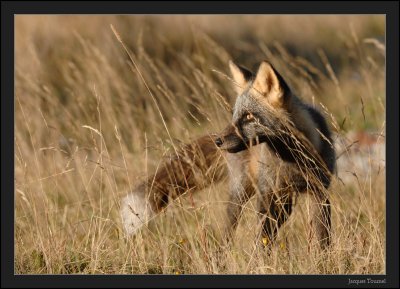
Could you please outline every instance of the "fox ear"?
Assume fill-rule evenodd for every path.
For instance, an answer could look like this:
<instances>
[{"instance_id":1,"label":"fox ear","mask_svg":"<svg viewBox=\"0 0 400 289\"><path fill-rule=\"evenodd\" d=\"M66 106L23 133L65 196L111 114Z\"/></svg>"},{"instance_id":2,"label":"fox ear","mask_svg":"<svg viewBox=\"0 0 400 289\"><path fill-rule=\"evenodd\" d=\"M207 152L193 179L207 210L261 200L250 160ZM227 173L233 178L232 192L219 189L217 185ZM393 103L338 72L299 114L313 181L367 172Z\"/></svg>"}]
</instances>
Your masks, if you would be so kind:
<instances>
[{"instance_id":1,"label":"fox ear","mask_svg":"<svg viewBox=\"0 0 400 289\"><path fill-rule=\"evenodd\" d=\"M256 90L264 96L267 97L271 104L278 106L283 106L285 99L289 94L290 90L288 86L285 82L282 77L274 68L269 62L263 61L260 65L258 70L256 76L253 86Z\"/></svg>"},{"instance_id":2,"label":"fox ear","mask_svg":"<svg viewBox=\"0 0 400 289\"><path fill-rule=\"evenodd\" d=\"M235 89L238 94L242 93L246 86L253 77L253 73L247 69L243 67L236 65L233 61L229 60L229 65L231 72L232 76L235 82Z\"/></svg>"}]
</instances>

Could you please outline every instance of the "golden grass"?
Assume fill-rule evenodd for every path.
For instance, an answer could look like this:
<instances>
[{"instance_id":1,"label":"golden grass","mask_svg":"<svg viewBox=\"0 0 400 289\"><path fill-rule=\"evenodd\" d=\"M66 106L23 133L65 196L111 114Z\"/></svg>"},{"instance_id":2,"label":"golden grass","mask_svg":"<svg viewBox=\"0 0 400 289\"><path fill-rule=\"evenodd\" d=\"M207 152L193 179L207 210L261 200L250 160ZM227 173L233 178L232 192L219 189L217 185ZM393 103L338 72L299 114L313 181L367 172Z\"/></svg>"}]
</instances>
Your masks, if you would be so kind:
<instances>
[{"instance_id":1,"label":"golden grass","mask_svg":"<svg viewBox=\"0 0 400 289\"><path fill-rule=\"evenodd\" d=\"M385 272L385 163L382 145L349 147L354 138L347 132L362 131L380 134L381 143L385 135L384 16L260 16L16 16L15 131L15 273L20 274L92 274L97 273L228 274L381 274ZM136 237L128 240L124 237L119 216L119 199L147 174L152 172L177 141L188 141L206 133L220 131L230 120L229 106L233 104L235 95L230 82L225 76L229 58L252 68L263 59L270 59L300 96L323 111L335 132L339 158L339 173L331 188L334 237L331 252L323 255L308 249L308 199L302 195L297 199L294 214L280 232L277 245L269 257L255 245L256 212L253 199L247 205L236 234L233 248L226 249L213 234L223 226L227 196L226 183L214 184L193 196L190 192L173 203ZM131 52L140 74L134 67L110 28L112 23Z\"/></svg>"}]
</instances>

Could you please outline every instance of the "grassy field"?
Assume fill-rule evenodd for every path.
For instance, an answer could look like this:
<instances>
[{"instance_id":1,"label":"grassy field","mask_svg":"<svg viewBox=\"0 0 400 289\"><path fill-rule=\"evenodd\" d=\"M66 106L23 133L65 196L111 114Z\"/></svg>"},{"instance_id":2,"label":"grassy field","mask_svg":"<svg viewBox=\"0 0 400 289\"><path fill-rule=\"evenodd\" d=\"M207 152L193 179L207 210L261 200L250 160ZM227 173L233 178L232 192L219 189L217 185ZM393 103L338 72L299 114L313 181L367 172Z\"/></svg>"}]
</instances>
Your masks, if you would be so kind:
<instances>
[{"instance_id":1,"label":"grassy field","mask_svg":"<svg viewBox=\"0 0 400 289\"><path fill-rule=\"evenodd\" d=\"M18 16L15 22L15 274L272 274L381 274L385 273L385 81L385 16L126 16ZM338 174L330 188L333 220L333 243L330 252L321 255L317 250L308 251L308 199L303 196L297 197L294 214L281 230L271 256L264 253L256 244L256 212L253 199L247 204L232 247L226 248L214 234L224 225L227 196L227 183L214 184L195 195L189 192L174 202L134 238L125 238L119 215L119 200L136 184L155 169L176 143L190 141L203 134L216 132L225 127L231 117L229 109L236 99L229 76L228 62L230 58L252 69L263 59L270 59L296 93L324 113L335 135L338 158ZM140 75L111 29L111 23L129 49L139 70Z\"/></svg>"}]
</instances>

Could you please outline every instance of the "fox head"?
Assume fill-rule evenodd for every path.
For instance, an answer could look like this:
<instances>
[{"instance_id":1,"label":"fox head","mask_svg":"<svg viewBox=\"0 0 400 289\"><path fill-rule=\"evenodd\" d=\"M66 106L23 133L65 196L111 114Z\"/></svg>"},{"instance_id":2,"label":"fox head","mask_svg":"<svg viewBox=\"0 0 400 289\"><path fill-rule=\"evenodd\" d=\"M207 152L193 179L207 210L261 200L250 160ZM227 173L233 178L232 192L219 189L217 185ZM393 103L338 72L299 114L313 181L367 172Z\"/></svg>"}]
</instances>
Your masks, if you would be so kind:
<instances>
[{"instance_id":1,"label":"fox head","mask_svg":"<svg viewBox=\"0 0 400 289\"><path fill-rule=\"evenodd\" d=\"M263 61L260 65L256 74L230 61L229 65L235 84L235 89L238 94L233 111L232 123L222 132L220 137L216 139L216 143L220 148L232 153L240 152L249 146L266 141L277 136L284 127L291 109L292 95L289 87L281 76L269 62Z\"/></svg>"}]
</instances>

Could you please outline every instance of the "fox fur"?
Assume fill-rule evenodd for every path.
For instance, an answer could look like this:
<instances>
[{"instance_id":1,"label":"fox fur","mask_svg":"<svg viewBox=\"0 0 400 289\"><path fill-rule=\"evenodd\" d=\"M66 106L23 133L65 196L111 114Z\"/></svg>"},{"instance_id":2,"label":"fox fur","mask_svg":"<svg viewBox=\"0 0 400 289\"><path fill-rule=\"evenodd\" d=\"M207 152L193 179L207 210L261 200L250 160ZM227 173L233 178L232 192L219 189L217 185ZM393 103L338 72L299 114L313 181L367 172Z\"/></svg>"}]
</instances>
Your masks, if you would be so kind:
<instances>
[{"instance_id":1,"label":"fox fur","mask_svg":"<svg viewBox=\"0 0 400 289\"><path fill-rule=\"evenodd\" d=\"M169 201L188 191L200 190L214 182L221 181L226 174L229 178L229 190L230 200L227 207L228 217L226 235L230 238L236 227L244 204L255 194L258 199L258 210L262 226L260 234L264 243L272 244L276 237L278 230L288 218L292 211L294 193L307 193L314 197L311 220L312 235L316 237L323 249L331 243L331 214L329 198L327 190L330 184L332 175L335 171L335 153L329 128L322 114L293 94L288 85L283 78L269 62L262 61L256 74L230 61L229 65L235 84L235 89L238 95L233 110L232 121L220 134L204 136L180 148L176 153L166 160L158 171L136 187L121 203L121 214L125 230L129 234L133 234L165 207Z\"/></svg>"}]
</instances>

